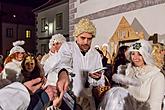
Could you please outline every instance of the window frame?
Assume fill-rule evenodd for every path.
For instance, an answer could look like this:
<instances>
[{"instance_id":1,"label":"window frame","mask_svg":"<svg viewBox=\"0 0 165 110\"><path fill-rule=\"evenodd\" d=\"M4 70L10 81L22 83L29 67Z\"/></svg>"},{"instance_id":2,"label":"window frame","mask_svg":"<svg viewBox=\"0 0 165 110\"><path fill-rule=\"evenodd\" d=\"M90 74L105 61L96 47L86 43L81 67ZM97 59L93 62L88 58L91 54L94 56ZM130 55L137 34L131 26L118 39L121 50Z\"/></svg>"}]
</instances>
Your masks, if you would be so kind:
<instances>
[{"instance_id":1,"label":"window frame","mask_svg":"<svg viewBox=\"0 0 165 110\"><path fill-rule=\"evenodd\" d=\"M6 37L11 38L13 37L13 28L6 28Z\"/></svg>"},{"instance_id":2,"label":"window frame","mask_svg":"<svg viewBox=\"0 0 165 110\"><path fill-rule=\"evenodd\" d=\"M56 30L60 30L63 29L63 13L60 13L56 14Z\"/></svg>"},{"instance_id":3,"label":"window frame","mask_svg":"<svg viewBox=\"0 0 165 110\"><path fill-rule=\"evenodd\" d=\"M41 32L46 32L45 25L46 27L46 18L41 18Z\"/></svg>"}]
</instances>

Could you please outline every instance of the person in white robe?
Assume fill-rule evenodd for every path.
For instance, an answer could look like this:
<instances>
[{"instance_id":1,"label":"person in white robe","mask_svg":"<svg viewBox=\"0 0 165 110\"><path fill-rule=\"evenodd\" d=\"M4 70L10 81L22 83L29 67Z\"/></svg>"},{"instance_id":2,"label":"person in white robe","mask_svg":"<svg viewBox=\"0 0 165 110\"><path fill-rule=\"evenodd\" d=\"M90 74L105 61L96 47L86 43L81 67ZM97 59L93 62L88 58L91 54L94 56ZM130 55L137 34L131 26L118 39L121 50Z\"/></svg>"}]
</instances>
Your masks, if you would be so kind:
<instances>
[{"instance_id":1,"label":"person in white robe","mask_svg":"<svg viewBox=\"0 0 165 110\"><path fill-rule=\"evenodd\" d=\"M165 89L165 80L164 76L160 71L160 70L156 65L151 54L152 50L152 48L150 42L145 40L139 40L132 44L130 48L128 49L129 57L128 57L131 63L127 65L127 66L126 70L119 69L117 74L113 75L113 80L117 82L126 86L125 88L119 87L115 87L108 91L104 97L103 101L100 105L100 109L98 110L161 110L162 108L162 102L164 97ZM121 75L124 73L126 75ZM114 99L115 96L115 101Z\"/></svg>"},{"instance_id":2,"label":"person in white robe","mask_svg":"<svg viewBox=\"0 0 165 110\"><path fill-rule=\"evenodd\" d=\"M50 63L46 61L48 60L47 59L52 56L57 54L62 44L62 43L66 42L66 38L61 34L54 34L51 38L49 42L49 53L45 54L42 58L41 61L41 65L43 65L44 67L45 63Z\"/></svg>"},{"instance_id":3,"label":"person in white robe","mask_svg":"<svg viewBox=\"0 0 165 110\"><path fill-rule=\"evenodd\" d=\"M58 74L56 70L56 68L60 60L59 56L60 58L60 56L57 55L60 48L63 43L66 42L66 38L61 34L55 34L55 36L54 34L50 40L49 46L50 48L50 53L52 49L53 50L54 50L55 53L50 55L49 56L43 63L43 59L42 62L42 64L44 64L43 68L45 73L46 78L47 76L47 81L46 85L50 84L52 85L56 85L56 83L58 79Z\"/></svg>"},{"instance_id":4,"label":"person in white robe","mask_svg":"<svg viewBox=\"0 0 165 110\"><path fill-rule=\"evenodd\" d=\"M85 18L83 18L75 25L75 29L73 35L75 39L75 41L71 42L65 42L61 47L59 51L60 61L57 68L59 72L58 80L57 82L57 86L59 89L59 91L63 91L67 90L69 77L67 75L71 73L75 75L72 79L72 90L77 98L77 102L82 108L82 110L94 110L96 109L94 99L93 101L92 92L92 86L96 86L99 85L104 84L104 75L100 72L96 72L92 74L91 73L97 69L102 68L102 62L100 54L93 48L91 48L92 38L93 40L96 35L96 29L94 25L89 19Z\"/></svg>"},{"instance_id":5,"label":"person in white robe","mask_svg":"<svg viewBox=\"0 0 165 110\"><path fill-rule=\"evenodd\" d=\"M20 80L19 77L20 76L22 67L21 66L22 61L25 55L25 50L20 46L22 45L26 42L22 41L15 41L17 42L13 42L13 46L14 46L10 51L9 55L7 57L4 62L4 68L1 75L2 79L8 79L13 82L15 81L19 81Z\"/></svg>"}]
</instances>

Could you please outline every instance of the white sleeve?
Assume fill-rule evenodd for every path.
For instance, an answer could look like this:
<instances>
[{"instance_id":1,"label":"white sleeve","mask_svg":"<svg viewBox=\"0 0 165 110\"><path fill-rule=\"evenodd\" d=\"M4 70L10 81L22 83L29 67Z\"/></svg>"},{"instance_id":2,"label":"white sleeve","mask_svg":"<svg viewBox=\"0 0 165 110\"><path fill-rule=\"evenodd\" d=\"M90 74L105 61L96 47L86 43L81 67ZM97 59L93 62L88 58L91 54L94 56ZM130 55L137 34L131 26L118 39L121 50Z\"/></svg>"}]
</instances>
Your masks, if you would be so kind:
<instances>
[{"instance_id":1,"label":"white sleeve","mask_svg":"<svg viewBox=\"0 0 165 110\"><path fill-rule=\"evenodd\" d=\"M56 68L57 68L57 66L59 63L61 58L60 57L58 54L59 53L55 54L49 57L45 62L43 68L44 68L45 76L51 71Z\"/></svg>"},{"instance_id":2,"label":"white sleeve","mask_svg":"<svg viewBox=\"0 0 165 110\"><path fill-rule=\"evenodd\" d=\"M0 90L0 108L3 110L26 110L30 102L30 95L28 91L24 85L18 82L15 82L1 89Z\"/></svg>"},{"instance_id":3,"label":"white sleeve","mask_svg":"<svg viewBox=\"0 0 165 110\"><path fill-rule=\"evenodd\" d=\"M102 75L100 79L98 80L92 79L94 78L89 77L88 82L89 80L90 85L95 86L104 85L105 83L104 71L102 71ZM99 53L98 52L94 53L98 56L95 58L97 58L94 63L94 66L96 69L103 68L102 61L102 59Z\"/></svg>"},{"instance_id":4,"label":"white sleeve","mask_svg":"<svg viewBox=\"0 0 165 110\"><path fill-rule=\"evenodd\" d=\"M161 104L162 106L165 90L165 79L163 74L162 73L158 73L158 74L153 80L151 87L151 92L150 96L149 101L151 108L151 110L161 110Z\"/></svg>"},{"instance_id":5,"label":"white sleeve","mask_svg":"<svg viewBox=\"0 0 165 110\"><path fill-rule=\"evenodd\" d=\"M2 79L6 79L9 75L12 79L15 79L17 73L16 68L17 68L16 65L11 62L7 63L4 67L4 68L2 72Z\"/></svg>"},{"instance_id":6,"label":"white sleeve","mask_svg":"<svg viewBox=\"0 0 165 110\"><path fill-rule=\"evenodd\" d=\"M59 71L64 68L69 72L72 73L72 61L73 63L72 57L72 53L71 42L65 42L67 43L63 43L58 53L59 54L61 58L57 68L58 68L58 72Z\"/></svg>"}]
</instances>

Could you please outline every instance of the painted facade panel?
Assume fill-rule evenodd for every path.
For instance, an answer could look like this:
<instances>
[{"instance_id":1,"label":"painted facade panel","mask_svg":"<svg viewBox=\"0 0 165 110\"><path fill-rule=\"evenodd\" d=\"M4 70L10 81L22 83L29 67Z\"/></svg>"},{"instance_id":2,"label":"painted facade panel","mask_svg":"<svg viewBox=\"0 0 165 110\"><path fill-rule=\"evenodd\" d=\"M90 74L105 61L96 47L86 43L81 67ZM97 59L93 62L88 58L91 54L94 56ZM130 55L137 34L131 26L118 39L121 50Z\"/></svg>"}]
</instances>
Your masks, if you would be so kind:
<instances>
[{"instance_id":1,"label":"painted facade panel","mask_svg":"<svg viewBox=\"0 0 165 110\"><path fill-rule=\"evenodd\" d=\"M114 7L116 8L111 8L107 6L106 8L101 7L93 3L93 5L91 4L91 3L95 1L91 0L83 3L78 6L78 1L75 3L77 4L75 8L77 8L77 13L75 13L76 17L75 18L75 24L80 18L85 17L87 17L91 19L94 23L95 24L97 29L96 38L94 39L93 46L97 44L101 45L104 43L108 43L109 40L112 36L117 28L122 17L124 16L131 26L134 20L136 20L136 23L133 24L133 28L134 27L136 31L139 30L144 30L144 34L145 34L144 38L147 39L155 33L156 33L161 37L157 39L159 41L163 39L161 36L165 35L165 21L164 23L165 15L164 11L165 9L165 3L163 0L153 1L155 0L130 1L128 1L132 3L125 2L125 4L123 6L125 7L121 7L121 6L124 2L119 2L122 4L117 4L110 7ZM105 5L109 3L111 3L107 1L105 2L101 2L103 3L98 5ZM90 12L86 12L83 10L90 10ZM118 2L113 0L114 4ZM98 8L93 8L93 6L97 7ZM95 3L97 3L98 1L96 0ZM94 9L95 11L95 12L93 11ZM128 6L128 10L127 8ZM106 9L107 7L107 11Z\"/></svg>"},{"instance_id":2,"label":"painted facade panel","mask_svg":"<svg viewBox=\"0 0 165 110\"><path fill-rule=\"evenodd\" d=\"M79 3L81 2L78 0L76 3L77 10L76 17L82 17L82 16L97 12L103 10L107 9L123 4L129 3L137 0L103 0L105 1L99 0L89 0L83 3Z\"/></svg>"}]
</instances>

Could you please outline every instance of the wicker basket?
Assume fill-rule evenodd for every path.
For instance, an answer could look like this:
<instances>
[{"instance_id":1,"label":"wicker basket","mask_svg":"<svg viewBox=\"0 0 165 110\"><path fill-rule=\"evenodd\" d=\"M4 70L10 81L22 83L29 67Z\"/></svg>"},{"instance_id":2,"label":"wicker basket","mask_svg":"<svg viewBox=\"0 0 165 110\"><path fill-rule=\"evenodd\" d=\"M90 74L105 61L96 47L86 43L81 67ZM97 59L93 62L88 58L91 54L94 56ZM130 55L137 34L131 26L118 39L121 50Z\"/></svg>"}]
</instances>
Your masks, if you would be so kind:
<instances>
[{"instance_id":1,"label":"wicker basket","mask_svg":"<svg viewBox=\"0 0 165 110\"><path fill-rule=\"evenodd\" d=\"M93 87L92 92L92 93L94 97L96 102L100 102L105 93L111 88L110 83L107 77L105 75L105 79L106 83L105 84L107 85L101 86L97 86Z\"/></svg>"}]
</instances>

